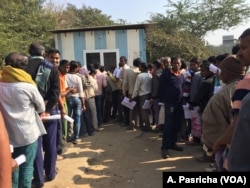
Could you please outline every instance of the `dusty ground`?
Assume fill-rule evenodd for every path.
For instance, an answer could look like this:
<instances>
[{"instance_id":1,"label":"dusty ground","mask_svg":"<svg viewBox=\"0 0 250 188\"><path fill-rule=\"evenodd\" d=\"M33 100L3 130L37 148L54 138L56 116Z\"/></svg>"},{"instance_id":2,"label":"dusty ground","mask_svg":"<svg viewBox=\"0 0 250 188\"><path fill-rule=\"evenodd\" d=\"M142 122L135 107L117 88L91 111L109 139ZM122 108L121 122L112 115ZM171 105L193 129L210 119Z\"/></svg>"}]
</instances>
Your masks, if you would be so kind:
<instances>
[{"instance_id":1,"label":"dusty ground","mask_svg":"<svg viewBox=\"0 0 250 188\"><path fill-rule=\"evenodd\" d=\"M160 153L161 139L157 133L136 131L128 131L123 127L111 123L103 126L102 130L98 132L93 136L86 137L82 138L82 142L74 146L72 145L64 155L65 159L57 162L57 166L59 169L59 173L54 181L45 183L45 188L129 188L162 188L162 172L165 171L169 172L172 171L203 171L209 165L206 163L198 163L193 158L194 154L201 151L201 146L187 146L183 143L184 151L182 152L174 151L170 150L171 158L166 159L162 159Z\"/></svg>"}]
</instances>

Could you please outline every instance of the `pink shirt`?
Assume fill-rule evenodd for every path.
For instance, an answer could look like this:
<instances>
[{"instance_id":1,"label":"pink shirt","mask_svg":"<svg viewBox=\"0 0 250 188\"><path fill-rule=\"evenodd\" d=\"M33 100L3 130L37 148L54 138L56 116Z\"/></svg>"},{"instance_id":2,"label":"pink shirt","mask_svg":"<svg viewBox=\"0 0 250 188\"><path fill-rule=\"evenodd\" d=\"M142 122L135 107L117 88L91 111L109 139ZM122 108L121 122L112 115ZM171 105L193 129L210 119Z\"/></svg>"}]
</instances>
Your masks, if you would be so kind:
<instances>
[{"instance_id":1,"label":"pink shirt","mask_svg":"<svg viewBox=\"0 0 250 188\"><path fill-rule=\"evenodd\" d=\"M98 95L102 95L103 93L103 87L104 89L107 85L106 76L104 73L100 72L100 70L95 70L97 71L96 75L96 79L98 87L96 91L95 89L95 93L96 97Z\"/></svg>"}]
</instances>

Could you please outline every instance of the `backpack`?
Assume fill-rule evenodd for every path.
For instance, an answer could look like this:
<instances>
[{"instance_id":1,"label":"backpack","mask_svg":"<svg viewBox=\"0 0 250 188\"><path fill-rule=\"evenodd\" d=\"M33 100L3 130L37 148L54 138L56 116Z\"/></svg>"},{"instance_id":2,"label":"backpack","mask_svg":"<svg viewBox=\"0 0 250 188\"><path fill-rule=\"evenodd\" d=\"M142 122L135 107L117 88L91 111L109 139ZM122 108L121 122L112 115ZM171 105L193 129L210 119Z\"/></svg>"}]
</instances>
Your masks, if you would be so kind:
<instances>
[{"instance_id":1,"label":"backpack","mask_svg":"<svg viewBox=\"0 0 250 188\"><path fill-rule=\"evenodd\" d=\"M53 69L53 64L46 60L42 60L40 63L38 70L36 74L35 81L36 82L40 92L45 93L47 93L48 89L48 81L50 74L52 67Z\"/></svg>"}]
</instances>

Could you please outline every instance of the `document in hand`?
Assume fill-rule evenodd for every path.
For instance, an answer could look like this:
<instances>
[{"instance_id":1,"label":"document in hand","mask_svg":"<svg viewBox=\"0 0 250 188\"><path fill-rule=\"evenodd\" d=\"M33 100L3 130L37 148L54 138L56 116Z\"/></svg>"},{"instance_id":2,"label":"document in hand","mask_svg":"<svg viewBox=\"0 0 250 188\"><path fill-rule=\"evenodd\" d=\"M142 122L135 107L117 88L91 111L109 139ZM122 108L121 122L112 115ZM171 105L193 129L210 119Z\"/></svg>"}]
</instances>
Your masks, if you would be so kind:
<instances>
[{"instance_id":1,"label":"document in hand","mask_svg":"<svg viewBox=\"0 0 250 188\"><path fill-rule=\"evenodd\" d=\"M26 162L26 156L23 154L20 155L16 158L15 159L18 165L19 166L25 162Z\"/></svg>"},{"instance_id":2,"label":"document in hand","mask_svg":"<svg viewBox=\"0 0 250 188\"><path fill-rule=\"evenodd\" d=\"M145 100L145 101L142 108L145 109L150 109L152 105L153 104L149 101L151 100Z\"/></svg>"},{"instance_id":3,"label":"document in hand","mask_svg":"<svg viewBox=\"0 0 250 188\"><path fill-rule=\"evenodd\" d=\"M130 102L128 97L124 97L124 98L121 103L123 105L129 108L129 109L133 109L135 107L136 103L135 101Z\"/></svg>"},{"instance_id":4,"label":"document in hand","mask_svg":"<svg viewBox=\"0 0 250 188\"><path fill-rule=\"evenodd\" d=\"M46 120L56 120L61 119L61 115L60 114L56 114L56 115L45 116L41 119ZM71 123L75 122L74 121L74 119L67 115L64 115L64 119Z\"/></svg>"}]
</instances>

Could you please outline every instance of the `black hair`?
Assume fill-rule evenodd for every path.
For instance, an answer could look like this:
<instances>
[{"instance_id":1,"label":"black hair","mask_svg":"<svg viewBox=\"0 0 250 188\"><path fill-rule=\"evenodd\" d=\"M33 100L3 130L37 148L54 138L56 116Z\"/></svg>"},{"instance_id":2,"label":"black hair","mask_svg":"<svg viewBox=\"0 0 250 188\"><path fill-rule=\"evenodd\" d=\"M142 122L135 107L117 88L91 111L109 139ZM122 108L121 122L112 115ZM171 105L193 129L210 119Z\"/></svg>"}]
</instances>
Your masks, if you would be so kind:
<instances>
[{"instance_id":1,"label":"black hair","mask_svg":"<svg viewBox=\"0 0 250 188\"><path fill-rule=\"evenodd\" d=\"M157 67L155 68L161 68L161 62L159 60L155 60L151 63Z\"/></svg>"},{"instance_id":2,"label":"black hair","mask_svg":"<svg viewBox=\"0 0 250 188\"><path fill-rule=\"evenodd\" d=\"M60 55L60 51L57 49L53 48L49 50L48 53L48 54L52 54L57 53Z\"/></svg>"},{"instance_id":3,"label":"black hair","mask_svg":"<svg viewBox=\"0 0 250 188\"><path fill-rule=\"evenodd\" d=\"M232 55L236 55L240 48L238 44L237 44L233 46L231 51Z\"/></svg>"},{"instance_id":4,"label":"black hair","mask_svg":"<svg viewBox=\"0 0 250 188\"><path fill-rule=\"evenodd\" d=\"M105 70L105 67L104 66L100 66L99 70L102 72L106 71Z\"/></svg>"},{"instance_id":5,"label":"black hair","mask_svg":"<svg viewBox=\"0 0 250 188\"><path fill-rule=\"evenodd\" d=\"M227 53L222 53L224 54L220 54L215 57L216 61L222 62L229 54Z\"/></svg>"},{"instance_id":6,"label":"black hair","mask_svg":"<svg viewBox=\"0 0 250 188\"><path fill-rule=\"evenodd\" d=\"M121 56L120 58L120 62L123 58L127 63L127 58L125 56Z\"/></svg>"},{"instance_id":7,"label":"black hair","mask_svg":"<svg viewBox=\"0 0 250 188\"><path fill-rule=\"evenodd\" d=\"M40 44L36 42L34 42L30 44L29 49L29 54L32 56L43 56L45 53L45 47Z\"/></svg>"},{"instance_id":8,"label":"black hair","mask_svg":"<svg viewBox=\"0 0 250 188\"><path fill-rule=\"evenodd\" d=\"M203 67L207 69L208 71L209 69L209 67L211 63L207 60L203 60L201 66L199 67Z\"/></svg>"},{"instance_id":9,"label":"black hair","mask_svg":"<svg viewBox=\"0 0 250 188\"><path fill-rule=\"evenodd\" d=\"M5 58L5 65L9 65L13 67L13 68L17 68L24 69L27 67L28 63L28 59L27 57L22 55L17 52L12 52L8 54Z\"/></svg>"},{"instance_id":10,"label":"black hair","mask_svg":"<svg viewBox=\"0 0 250 188\"><path fill-rule=\"evenodd\" d=\"M100 63L94 63L93 67L95 68L93 69L99 69L100 67Z\"/></svg>"},{"instance_id":11,"label":"black hair","mask_svg":"<svg viewBox=\"0 0 250 188\"><path fill-rule=\"evenodd\" d=\"M133 66L138 67L139 67L140 63L142 62L140 58L137 58L133 60Z\"/></svg>"},{"instance_id":12,"label":"black hair","mask_svg":"<svg viewBox=\"0 0 250 188\"><path fill-rule=\"evenodd\" d=\"M181 65L180 69L187 69L187 67L188 67L186 62L183 60L181 60Z\"/></svg>"},{"instance_id":13,"label":"black hair","mask_svg":"<svg viewBox=\"0 0 250 188\"><path fill-rule=\"evenodd\" d=\"M146 63L145 62L141 62L140 65L140 66L143 70L147 70L148 68Z\"/></svg>"},{"instance_id":14,"label":"black hair","mask_svg":"<svg viewBox=\"0 0 250 188\"><path fill-rule=\"evenodd\" d=\"M241 39L246 37L249 36L250 36L250 28L247 29L240 35L239 40L241 40Z\"/></svg>"},{"instance_id":15,"label":"black hair","mask_svg":"<svg viewBox=\"0 0 250 188\"><path fill-rule=\"evenodd\" d=\"M70 62L70 68L69 72L74 72L77 67L78 69L78 65L77 61L73 60L71 61Z\"/></svg>"},{"instance_id":16,"label":"black hair","mask_svg":"<svg viewBox=\"0 0 250 188\"><path fill-rule=\"evenodd\" d=\"M216 56L212 55L214 56L207 57L209 58L207 59L210 63L215 64L216 62Z\"/></svg>"},{"instance_id":17,"label":"black hair","mask_svg":"<svg viewBox=\"0 0 250 188\"><path fill-rule=\"evenodd\" d=\"M194 58L190 59L190 62L194 63L198 65L200 65L200 62L198 58L196 57L192 57Z\"/></svg>"},{"instance_id":18,"label":"black hair","mask_svg":"<svg viewBox=\"0 0 250 188\"><path fill-rule=\"evenodd\" d=\"M96 74L97 73L96 69L92 68L90 69L89 70L89 74Z\"/></svg>"},{"instance_id":19,"label":"black hair","mask_svg":"<svg viewBox=\"0 0 250 188\"><path fill-rule=\"evenodd\" d=\"M70 64L70 62L68 60L64 59L60 61L59 67L61 67L65 65Z\"/></svg>"}]
</instances>

